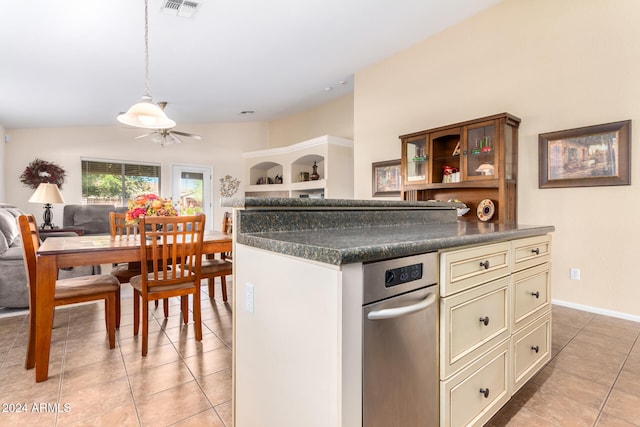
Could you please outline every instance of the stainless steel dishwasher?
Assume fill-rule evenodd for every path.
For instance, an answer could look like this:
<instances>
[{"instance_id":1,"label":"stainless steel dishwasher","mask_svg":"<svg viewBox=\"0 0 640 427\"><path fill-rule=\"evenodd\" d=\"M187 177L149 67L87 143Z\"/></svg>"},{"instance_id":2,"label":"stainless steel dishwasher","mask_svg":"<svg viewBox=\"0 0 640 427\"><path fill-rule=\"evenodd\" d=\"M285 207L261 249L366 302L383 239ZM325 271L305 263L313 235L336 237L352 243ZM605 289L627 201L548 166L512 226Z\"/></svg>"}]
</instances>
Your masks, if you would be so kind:
<instances>
[{"instance_id":1,"label":"stainless steel dishwasher","mask_svg":"<svg viewBox=\"0 0 640 427\"><path fill-rule=\"evenodd\" d=\"M378 262L364 265L363 337L363 426L432 427L439 425L438 329L438 264L436 252Z\"/></svg>"}]
</instances>

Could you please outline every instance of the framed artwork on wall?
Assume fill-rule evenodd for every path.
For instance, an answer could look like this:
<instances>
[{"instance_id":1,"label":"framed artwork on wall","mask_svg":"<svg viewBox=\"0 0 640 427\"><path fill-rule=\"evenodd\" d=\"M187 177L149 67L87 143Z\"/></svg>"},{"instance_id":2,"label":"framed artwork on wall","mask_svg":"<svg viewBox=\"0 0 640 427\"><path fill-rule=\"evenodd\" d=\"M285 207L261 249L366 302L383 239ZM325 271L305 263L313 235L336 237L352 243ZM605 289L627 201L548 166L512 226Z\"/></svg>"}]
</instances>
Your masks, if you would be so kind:
<instances>
[{"instance_id":1,"label":"framed artwork on wall","mask_svg":"<svg viewBox=\"0 0 640 427\"><path fill-rule=\"evenodd\" d=\"M553 132L539 134L539 188L583 187L596 186L629 185L630 181L631 160L630 153L631 127L631 120L622 121Z\"/></svg>"},{"instance_id":2,"label":"framed artwork on wall","mask_svg":"<svg viewBox=\"0 0 640 427\"><path fill-rule=\"evenodd\" d=\"M398 160L375 162L372 165L372 193L373 197L391 197L400 195L401 185L400 158Z\"/></svg>"}]
</instances>

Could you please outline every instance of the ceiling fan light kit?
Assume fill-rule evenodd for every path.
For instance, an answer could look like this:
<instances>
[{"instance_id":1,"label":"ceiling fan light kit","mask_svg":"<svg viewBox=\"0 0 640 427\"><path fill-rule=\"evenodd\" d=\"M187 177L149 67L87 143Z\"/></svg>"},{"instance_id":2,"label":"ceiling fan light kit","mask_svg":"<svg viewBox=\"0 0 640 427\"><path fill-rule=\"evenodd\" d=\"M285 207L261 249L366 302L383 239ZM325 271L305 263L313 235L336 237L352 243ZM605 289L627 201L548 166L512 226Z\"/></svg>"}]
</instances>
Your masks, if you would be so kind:
<instances>
[{"instance_id":1,"label":"ceiling fan light kit","mask_svg":"<svg viewBox=\"0 0 640 427\"><path fill-rule=\"evenodd\" d=\"M140 101L129 108L129 109L126 113L118 115L117 119L120 122L127 125L140 128L153 129L168 129L176 126L176 122L168 118L168 117L161 107L153 102L150 96L144 95Z\"/></svg>"},{"instance_id":2,"label":"ceiling fan light kit","mask_svg":"<svg viewBox=\"0 0 640 427\"><path fill-rule=\"evenodd\" d=\"M142 135L136 136L136 140L142 138L149 136L153 136L152 141L159 144L164 148L164 146L174 143L181 143L184 141L178 136L183 136L200 140L203 138L199 135L173 130L173 126L165 128L161 128L157 126L152 126L149 128L153 129L153 132L146 133ZM163 113L167 103L163 101L157 103L157 106ZM172 122L169 118L168 120ZM175 123L173 123L174 127Z\"/></svg>"},{"instance_id":3,"label":"ceiling fan light kit","mask_svg":"<svg viewBox=\"0 0 640 427\"><path fill-rule=\"evenodd\" d=\"M118 115L117 119L122 123L128 125L135 127L149 129L168 129L176 126L176 122L168 118L161 107L153 103L149 90L148 75L149 58L148 39L148 0L144 0L145 10L144 8L145 26L144 30L145 52L145 91L143 96L139 103L133 105L126 113Z\"/></svg>"}]
</instances>

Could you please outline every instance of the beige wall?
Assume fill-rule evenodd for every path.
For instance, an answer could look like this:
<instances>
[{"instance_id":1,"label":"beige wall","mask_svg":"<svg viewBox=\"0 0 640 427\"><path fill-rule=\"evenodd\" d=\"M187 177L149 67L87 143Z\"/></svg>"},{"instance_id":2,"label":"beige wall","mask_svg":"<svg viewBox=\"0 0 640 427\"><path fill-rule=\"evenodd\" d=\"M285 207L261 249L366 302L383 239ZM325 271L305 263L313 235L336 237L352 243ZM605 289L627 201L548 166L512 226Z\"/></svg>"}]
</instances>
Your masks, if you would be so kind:
<instances>
[{"instance_id":1,"label":"beige wall","mask_svg":"<svg viewBox=\"0 0 640 427\"><path fill-rule=\"evenodd\" d=\"M320 106L302 113L286 117L269 123L269 143L270 147L286 146L324 135L330 135L349 139L353 139L353 93L349 93Z\"/></svg>"},{"instance_id":2,"label":"beige wall","mask_svg":"<svg viewBox=\"0 0 640 427\"><path fill-rule=\"evenodd\" d=\"M223 210L219 205L219 179L229 174L241 180L244 176L244 163L241 152L268 148L268 125L264 123L249 123L244 124L193 124L182 126L185 130L201 135L203 141L168 145L164 149L147 138L136 140L135 136L144 132L136 130L124 129L116 125L112 127L61 128L57 129L10 129L11 140L6 146L6 160L2 175L7 181L6 197L0 199L15 205L41 218L43 207L26 202L34 191L19 183L19 177L26 165L36 158L54 162L64 167L67 173L67 179L62 190L66 204L81 204L81 157L162 163L161 190L163 196L171 197L171 164L206 166L213 168L213 180L214 224L221 224ZM54 224L62 225L62 205L54 205Z\"/></svg>"},{"instance_id":3,"label":"beige wall","mask_svg":"<svg viewBox=\"0 0 640 427\"><path fill-rule=\"evenodd\" d=\"M632 170L632 186L551 189L538 189L538 133L631 119L635 128L640 122L640 56L637 49L640 36L640 2L633 0L600 1L592 0L507 0L502 3L401 53L356 74L354 108L355 176L369 176L372 162L401 157L398 135L505 111L521 118L519 151L518 214L520 224L554 224L553 295L554 300L632 315L640 321L640 290L634 268L637 261L640 232L635 216L640 210L640 193L637 186L638 178ZM355 198L369 198L371 179L356 180ZM582 281L570 281L569 267L581 268ZM640 150L632 149L632 165L640 165ZM640 132L633 131L632 147L640 142Z\"/></svg>"}]
</instances>

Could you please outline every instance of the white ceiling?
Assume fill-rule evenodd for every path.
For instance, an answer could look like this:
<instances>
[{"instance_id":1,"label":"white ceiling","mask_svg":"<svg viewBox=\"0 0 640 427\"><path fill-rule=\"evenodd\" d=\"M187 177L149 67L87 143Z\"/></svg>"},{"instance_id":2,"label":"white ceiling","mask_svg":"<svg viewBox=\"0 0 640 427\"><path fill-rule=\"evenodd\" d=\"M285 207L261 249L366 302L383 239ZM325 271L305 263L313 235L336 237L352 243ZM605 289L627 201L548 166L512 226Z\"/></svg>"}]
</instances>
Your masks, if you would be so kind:
<instances>
[{"instance_id":1,"label":"white ceiling","mask_svg":"<svg viewBox=\"0 0 640 427\"><path fill-rule=\"evenodd\" d=\"M497 3L502 0L203 0L195 16L189 19L161 13L162 0L149 0L149 85L154 101L168 101L167 114L178 123L203 123L272 120L305 110L353 91L353 74ZM144 0L0 0L0 124L7 128L102 126L117 125L116 115L138 101L144 91ZM240 115L243 110L255 110L254 115Z\"/></svg>"}]
</instances>

